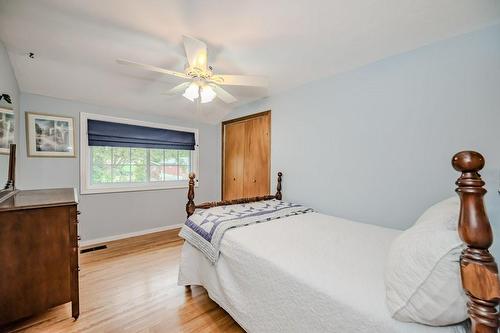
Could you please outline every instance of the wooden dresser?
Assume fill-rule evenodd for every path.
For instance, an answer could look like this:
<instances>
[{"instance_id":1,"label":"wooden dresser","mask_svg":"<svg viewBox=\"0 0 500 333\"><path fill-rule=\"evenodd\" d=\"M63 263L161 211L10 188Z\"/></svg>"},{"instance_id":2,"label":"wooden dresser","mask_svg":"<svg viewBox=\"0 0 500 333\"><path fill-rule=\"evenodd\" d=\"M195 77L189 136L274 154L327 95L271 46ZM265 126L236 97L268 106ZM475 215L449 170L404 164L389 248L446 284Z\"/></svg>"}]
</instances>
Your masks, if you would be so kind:
<instances>
[{"instance_id":1,"label":"wooden dresser","mask_svg":"<svg viewBox=\"0 0 500 333\"><path fill-rule=\"evenodd\" d=\"M17 191L14 195L0 203L0 326L15 320L42 312L48 308L72 301L72 316L76 319L79 315L78 254L77 213L77 198L74 189L50 189L44 190Z\"/></svg>"}]
</instances>

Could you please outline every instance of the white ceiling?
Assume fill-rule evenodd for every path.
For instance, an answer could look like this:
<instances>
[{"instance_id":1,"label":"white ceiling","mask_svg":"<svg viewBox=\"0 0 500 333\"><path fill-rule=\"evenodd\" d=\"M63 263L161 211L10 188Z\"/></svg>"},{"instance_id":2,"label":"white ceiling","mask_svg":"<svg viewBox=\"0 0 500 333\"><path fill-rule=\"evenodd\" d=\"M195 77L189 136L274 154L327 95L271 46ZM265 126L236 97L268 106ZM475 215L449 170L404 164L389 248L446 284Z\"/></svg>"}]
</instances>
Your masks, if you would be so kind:
<instances>
[{"instance_id":1,"label":"white ceiling","mask_svg":"<svg viewBox=\"0 0 500 333\"><path fill-rule=\"evenodd\" d=\"M500 19L500 0L251 0L247 1L225 0L179 0L175 1L145 0L13 0L0 2L0 38L7 47L21 91L100 105L215 123L231 109L219 101L197 106L182 97L161 95L182 80L116 64L115 59L124 58L180 71L184 68L185 61L181 35L186 34L206 41L209 46L209 61L216 73L265 75L270 78L270 89L231 87L226 88L237 97L240 104L264 97L304 83L341 72L442 39L477 29ZM35 52L35 60L27 58L27 52Z\"/></svg>"}]
</instances>

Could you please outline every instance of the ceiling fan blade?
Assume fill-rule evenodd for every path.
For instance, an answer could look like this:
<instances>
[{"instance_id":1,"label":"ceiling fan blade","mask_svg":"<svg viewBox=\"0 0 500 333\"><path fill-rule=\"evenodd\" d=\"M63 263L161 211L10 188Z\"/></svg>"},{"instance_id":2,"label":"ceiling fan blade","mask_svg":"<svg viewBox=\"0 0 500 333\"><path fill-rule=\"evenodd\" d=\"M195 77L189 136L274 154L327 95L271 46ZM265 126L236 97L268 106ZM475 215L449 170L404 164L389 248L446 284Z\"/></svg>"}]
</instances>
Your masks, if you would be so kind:
<instances>
[{"instance_id":1,"label":"ceiling fan blade","mask_svg":"<svg viewBox=\"0 0 500 333\"><path fill-rule=\"evenodd\" d=\"M164 74L176 76L177 77L190 79L190 77L183 73L175 71L169 70L154 66L140 63L123 59L116 59L117 63L124 65L128 65L147 70Z\"/></svg>"},{"instance_id":2,"label":"ceiling fan blade","mask_svg":"<svg viewBox=\"0 0 500 333\"><path fill-rule=\"evenodd\" d=\"M218 98L219 98L224 102L228 104L236 102L237 100L235 97L222 88L215 84L210 84L211 88L212 87L216 94Z\"/></svg>"},{"instance_id":3,"label":"ceiling fan blade","mask_svg":"<svg viewBox=\"0 0 500 333\"><path fill-rule=\"evenodd\" d=\"M194 38L187 36L183 36L184 47L190 68L197 68L203 71L207 70L207 45L203 42Z\"/></svg>"},{"instance_id":4,"label":"ceiling fan blade","mask_svg":"<svg viewBox=\"0 0 500 333\"><path fill-rule=\"evenodd\" d=\"M169 95L173 95L182 94L191 83L192 82L185 82L176 86L163 94Z\"/></svg>"},{"instance_id":5,"label":"ceiling fan blade","mask_svg":"<svg viewBox=\"0 0 500 333\"><path fill-rule=\"evenodd\" d=\"M245 86L264 87L268 87L268 77L258 76L232 75L213 75L211 81L221 85L232 85Z\"/></svg>"}]
</instances>

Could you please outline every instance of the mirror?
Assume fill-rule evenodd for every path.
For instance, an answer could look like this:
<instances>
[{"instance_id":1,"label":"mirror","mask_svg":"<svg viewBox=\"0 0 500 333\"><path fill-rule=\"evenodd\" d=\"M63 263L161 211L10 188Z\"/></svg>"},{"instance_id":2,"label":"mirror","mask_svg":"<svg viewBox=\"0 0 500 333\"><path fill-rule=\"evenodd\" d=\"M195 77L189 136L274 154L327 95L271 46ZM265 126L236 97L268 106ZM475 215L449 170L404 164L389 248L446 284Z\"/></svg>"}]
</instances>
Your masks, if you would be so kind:
<instances>
[{"instance_id":1,"label":"mirror","mask_svg":"<svg viewBox=\"0 0 500 333\"><path fill-rule=\"evenodd\" d=\"M9 155L4 154L0 154L0 190L3 189L8 179L8 173L9 159Z\"/></svg>"},{"instance_id":2,"label":"mirror","mask_svg":"<svg viewBox=\"0 0 500 333\"><path fill-rule=\"evenodd\" d=\"M0 189L0 202L10 197L16 192L15 187L15 177L16 155L16 144L10 144L8 161L7 170L6 180L5 184Z\"/></svg>"},{"instance_id":3,"label":"mirror","mask_svg":"<svg viewBox=\"0 0 500 333\"><path fill-rule=\"evenodd\" d=\"M9 156L9 150L10 144L13 144L15 139L15 114L12 102L11 96L8 94L0 92L0 189L4 189L3 188L7 181L8 176Z\"/></svg>"}]
</instances>

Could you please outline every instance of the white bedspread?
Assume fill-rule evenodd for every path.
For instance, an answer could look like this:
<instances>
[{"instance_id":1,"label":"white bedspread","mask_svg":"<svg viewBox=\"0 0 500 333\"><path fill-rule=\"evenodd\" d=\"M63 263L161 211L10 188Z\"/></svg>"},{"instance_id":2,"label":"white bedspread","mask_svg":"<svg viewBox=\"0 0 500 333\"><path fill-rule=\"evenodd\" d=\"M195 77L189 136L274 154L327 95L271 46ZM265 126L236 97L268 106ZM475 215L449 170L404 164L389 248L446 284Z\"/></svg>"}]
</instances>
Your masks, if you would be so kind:
<instances>
[{"instance_id":1,"label":"white bedspread","mask_svg":"<svg viewBox=\"0 0 500 333\"><path fill-rule=\"evenodd\" d=\"M179 276L179 285L201 285L206 288L211 298L222 307L248 332L352 332L389 333L393 332L416 333L446 333L467 331L461 325L450 327L433 327L399 322L391 318L385 305L384 264L391 242L401 231L359 223L316 213L311 213L227 231L221 243L221 254L217 265L211 264L203 254L186 242L183 247ZM287 229L280 227L279 223L288 223Z\"/></svg>"}]
</instances>

